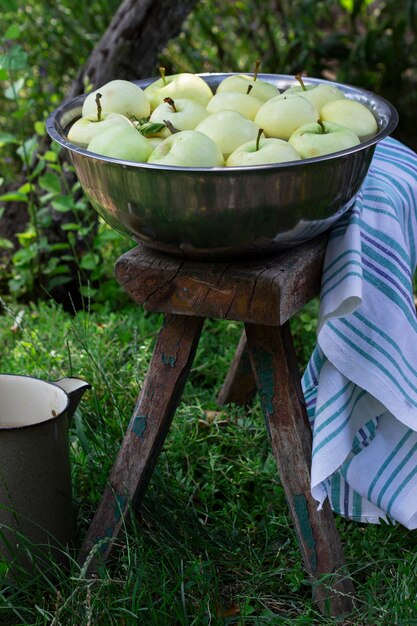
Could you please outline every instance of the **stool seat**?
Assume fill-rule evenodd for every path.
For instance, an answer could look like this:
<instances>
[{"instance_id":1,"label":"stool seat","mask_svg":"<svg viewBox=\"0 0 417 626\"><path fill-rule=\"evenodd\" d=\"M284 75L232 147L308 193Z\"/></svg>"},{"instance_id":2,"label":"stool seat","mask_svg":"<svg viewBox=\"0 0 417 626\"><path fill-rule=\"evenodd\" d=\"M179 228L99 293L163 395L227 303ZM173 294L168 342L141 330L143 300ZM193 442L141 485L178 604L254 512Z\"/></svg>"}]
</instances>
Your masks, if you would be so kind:
<instances>
[{"instance_id":1,"label":"stool seat","mask_svg":"<svg viewBox=\"0 0 417 626\"><path fill-rule=\"evenodd\" d=\"M293 249L268 257L242 261L220 262L205 262L179 259L156 252L143 246L139 246L122 255L117 261L115 272L117 281L132 299L148 311L163 313L209 317L276 326L282 325L319 292L322 266L328 236L324 235Z\"/></svg>"},{"instance_id":2,"label":"stool seat","mask_svg":"<svg viewBox=\"0 0 417 626\"><path fill-rule=\"evenodd\" d=\"M191 367L206 317L244 322L244 332L219 398L221 405L233 401L242 404L248 402L254 388L258 392L281 482L283 486L306 570L310 578L315 599L322 612L335 616L343 614L352 609L353 585L346 573L340 540L328 501L319 512L310 491L311 436L289 321L304 305L319 293L326 242L326 235L271 257L224 262L204 262L173 258L140 245L118 258L115 271L118 282L134 301L148 311L164 314L164 322L158 335L150 364L122 444L99 506L91 524L79 555L80 562L89 561L91 570L95 561L90 552L100 542L98 557L107 558L129 512L140 505L167 434Z\"/></svg>"}]
</instances>

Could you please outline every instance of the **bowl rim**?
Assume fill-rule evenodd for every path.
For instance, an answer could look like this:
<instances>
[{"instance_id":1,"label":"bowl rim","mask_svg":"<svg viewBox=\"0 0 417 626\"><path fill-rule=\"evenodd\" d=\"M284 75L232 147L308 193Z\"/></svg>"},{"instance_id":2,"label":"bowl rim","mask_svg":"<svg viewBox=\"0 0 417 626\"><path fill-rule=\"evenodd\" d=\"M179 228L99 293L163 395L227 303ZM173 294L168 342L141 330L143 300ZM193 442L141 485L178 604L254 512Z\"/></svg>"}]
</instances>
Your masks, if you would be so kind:
<instances>
[{"instance_id":1,"label":"bowl rim","mask_svg":"<svg viewBox=\"0 0 417 626\"><path fill-rule=\"evenodd\" d=\"M217 175L222 173L226 174L230 171L236 174L240 172L245 174L267 170L276 170L281 171L302 165L315 164L321 161L328 161L349 156L374 146L391 134L398 125L399 117L397 109L385 98L370 91L353 85L320 78L302 77L306 85L314 85L323 83L337 87L348 94L361 96L385 106L388 110L390 115L387 125L370 138L356 146L340 151L316 157L279 163L244 166L190 167L158 164L125 160L100 155L79 147L69 141L58 129L61 125L59 119L65 111L75 106L81 106L88 94L82 94L64 102L52 111L48 116L46 122L46 130L52 139L73 154L77 154L104 163L117 164L123 167L144 170L183 172L188 173L194 172L208 174L212 173ZM297 85L295 77L291 75L260 73L256 77L272 84L280 81L287 84L291 80ZM218 72L212 73L193 73L204 79L223 79L231 76L245 75L252 77L253 73L236 72L222 73ZM149 78L128 81L144 88L161 77L154 76Z\"/></svg>"}]
</instances>

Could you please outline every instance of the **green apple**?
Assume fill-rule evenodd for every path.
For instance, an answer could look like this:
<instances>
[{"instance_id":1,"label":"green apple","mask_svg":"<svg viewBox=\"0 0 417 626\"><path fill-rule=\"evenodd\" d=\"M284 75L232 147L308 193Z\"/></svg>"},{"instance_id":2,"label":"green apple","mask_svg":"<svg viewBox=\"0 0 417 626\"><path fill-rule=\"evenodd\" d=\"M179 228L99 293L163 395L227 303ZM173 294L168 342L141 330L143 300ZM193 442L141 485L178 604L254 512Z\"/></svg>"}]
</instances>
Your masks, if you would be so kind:
<instances>
[{"instance_id":1,"label":"green apple","mask_svg":"<svg viewBox=\"0 0 417 626\"><path fill-rule=\"evenodd\" d=\"M254 141L250 141L238 147L229 157L226 162L226 166L250 166L300 160L300 156L294 148L286 141L275 138L260 138L263 131L261 128L258 133L258 138Z\"/></svg>"},{"instance_id":2,"label":"green apple","mask_svg":"<svg viewBox=\"0 0 417 626\"><path fill-rule=\"evenodd\" d=\"M286 96L280 95L265 102L258 112L255 118L255 122L259 127L263 128L266 136L287 140L296 129L305 124L316 121L319 116L317 109L311 102L300 95L296 94L290 94Z\"/></svg>"},{"instance_id":3,"label":"green apple","mask_svg":"<svg viewBox=\"0 0 417 626\"><path fill-rule=\"evenodd\" d=\"M221 152L215 143L207 136L195 130L185 130L173 134L167 138L158 146L153 151L148 159L148 163L186 167L216 167L224 165L224 160Z\"/></svg>"},{"instance_id":4,"label":"green apple","mask_svg":"<svg viewBox=\"0 0 417 626\"><path fill-rule=\"evenodd\" d=\"M96 97L98 93L102 96L100 101L103 112L116 112L129 117L133 117L140 119L149 117L150 111L150 103L144 91L140 87L129 81L123 80L113 80L88 95L84 101L82 112L82 118L96 113Z\"/></svg>"},{"instance_id":5,"label":"green apple","mask_svg":"<svg viewBox=\"0 0 417 626\"><path fill-rule=\"evenodd\" d=\"M79 118L70 128L67 137L70 142L82 148L86 148L93 138L94 137L101 134L111 127L119 125L134 127L128 118L118 113L102 113L99 120L97 114Z\"/></svg>"},{"instance_id":6,"label":"green apple","mask_svg":"<svg viewBox=\"0 0 417 626\"><path fill-rule=\"evenodd\" d=\"M312 102L320 114L322 108L327 102L339 99L344 99L345 97L344 93L337 87L329 83L324 82L313 85L305 85L301 75L297 74L295 77L300 84L297 86L293 86L287 89L282 95L284 96L291 94L296 94L301 95Z\"/></svg>"},{"instance_id":7,"label":"green apple","mask_svg":"<svg viewBox=\"0 0 417 626\"><path fill-rule=\"evenodd\" d=\"M160 67L161 77L146 87L144 91L150 102L152 111L168 97L175 100L180 99L190 99L196 101L200 104L205 107L213 95L213 93L207 83L200 77L194 74L188 73L182 73L165 76L164 69Z\"/></svg>"},{"instance_id":8,"label":"green apple","mask_svg":"<svg viewBox=\"0 0 417 626\"><path fill-rule=\"evenodd\" d=\"M316 157L347 149L360 144L359 137L347 128L339 124L331 122L323 122L319 120L318 122L307 124L297 129L290 137L288 141L291 146L298 152L302 159Z\"/></svg>"},{"instance_id":9,"label":"green apple","mask_svg":"<svg viewBox=\"0 0 417 626\"><path fill-rule=\"evenodd\" d=\"M147 140L151 146L152 151L165 140L161 137L147 137Z\"/></svg>"},{"instance_id":10,"label":"green apple","mask_svg":"<svg viewBox=\"0 0 417 626\"><path fill-rule=\"evenodd\" d=\"M141 162L146 162L152 151L152 147L147 139L137 130L133 127L121 126L113 126L101 134L93 138L89 144L87 149L91 152L113 158L130 161Z\"/></svg>"},{"instance_id":11,"label":"green apple","mask_svg":"<svg viewBox=\"0 0 417 626\"><path fill-rule=\"evenodd\" d=\"M176 99L175 101L170 98L165 98L165 101L156 107L152 113L149 121L155 123L165 123L167 119L174 127L180 131L185 130L193 130L201 121L207 117L209 113L206 108L194 100L186 99ZM168 128L165 127L157 134L162 137L167 137L171 134Z\"/></svg>"},{"instance_id":12,"label":"green apple","mask_svg":"<svg viewBox=\"0 0 417 626\"><path fill-rule=\"evenodd\" d=\"M324 121L331 121L345 126L357 135L361 141L365 140L375 135L379 129L375 118L372 112L362 103L346 98L345 99L332 101L324 105L321 112L321 119Z\"/></svg>"},{"instance_id":13,"label":"green apple","mask_svg":"<svg viewBox=\"0 0 417 626\"><path fill-rule=\"evenodd\" d=\"M250 95L264 102L276 96L281 92L272 84L249 75L241 74L236 74L226 77L218 86L216 92L218 94L227 91L232 91L245 94L248 93L248 87L251 87Z\"/></svg>"},{"instance_id":14,"label":"green apple","mask_svg":"<svg viewBox=\"0 0 417 626\"><path fill-rule=\"evenodd\" d=\"M221 151L225 159L238 147L248 141L256 139L259 130L259 126L236 111L225 110L214 113L210 115L197 126L196 130L208 136L214 141Z\"/></svg>"},{"instance_id":15,"label":"green apple","mask_svg":"<svg viewBox=\"0 0 417 626\"><path fill-rule=\"evenodd\" d=\"M255 116L262 105L263 101L252 96L252 90L250 94L242 93L235 91L223 91L214 95L207 105L207 110L209 113L213 113L224 110L233 110L240 113L250 120L254 120Z\"/></svg>"}]
</instances>

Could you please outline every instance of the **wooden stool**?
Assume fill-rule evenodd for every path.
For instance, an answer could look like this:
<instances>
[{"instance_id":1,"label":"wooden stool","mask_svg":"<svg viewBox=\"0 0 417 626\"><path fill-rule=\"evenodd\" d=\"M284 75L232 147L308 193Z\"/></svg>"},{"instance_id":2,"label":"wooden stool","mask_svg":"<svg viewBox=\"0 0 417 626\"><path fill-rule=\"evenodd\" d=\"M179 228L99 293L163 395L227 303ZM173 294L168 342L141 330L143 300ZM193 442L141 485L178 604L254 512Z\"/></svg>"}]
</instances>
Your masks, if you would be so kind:
<instances>
[{"instance_id":1,"label":"wooden stool","mask_svg":"<svg viewBox=\"0 0 417 626\"><path fill-rule=\"evenodd\" d=\"M100 554L106 558L131 506L136 509L142 499L167 434L191 367L205 317L242 321L244 325L247 345L242 339L219 398L221 404L234 399L241 403L248 401L255 381L270 435L272 447L306 568L312 582L314 596L321 610L332 615L344 614L352 608L353 586L345 571L341 545L328 502L320 512L310 493L311 436L289 324L289 319L319 292L326 237L322 237L294 249L271 257L243 262L197 262L170 257L140 246L119 257L116 266L116 278L124 290L146 310L165 314L165 320L157 339L150 365L133 414L103 496L80 552L80 562L84 562L94 545L101 541ZM245 364L245 354L249 354L251 369Z\"/></svg>"}]
</instances>

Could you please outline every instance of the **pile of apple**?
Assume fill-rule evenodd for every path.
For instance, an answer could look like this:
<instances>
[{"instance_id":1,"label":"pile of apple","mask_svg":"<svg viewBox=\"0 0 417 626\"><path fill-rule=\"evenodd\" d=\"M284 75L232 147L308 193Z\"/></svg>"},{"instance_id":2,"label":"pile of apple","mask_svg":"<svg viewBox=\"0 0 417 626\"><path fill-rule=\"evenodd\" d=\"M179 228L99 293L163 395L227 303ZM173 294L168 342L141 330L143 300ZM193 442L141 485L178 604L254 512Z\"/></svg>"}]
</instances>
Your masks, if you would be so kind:
<instances>
[{"instance_id":1,"label":"pile of apple","mask_svg":"<svg viewBox=\"0 0 417 626\"><path fill-rule=\"evenodd\" d=\"M69 141L93 153L124 160L174 166L190 167L250 166L299 160L337 152L354 146L376 134L378 127L374 115L364 104L348 98L335 86L326 82L305 86L300 75L296 76L295 84L282 93L273 85L257 78L257 69L253 75L230 75L221 82L214 93L204 79L197 75L188 73L165 76L164 68L160 68L161 77L144 89L128 81L114 80L88 95L83 103L82 116L71 127L68 134Z\"/></svg>"}]
</instances>

